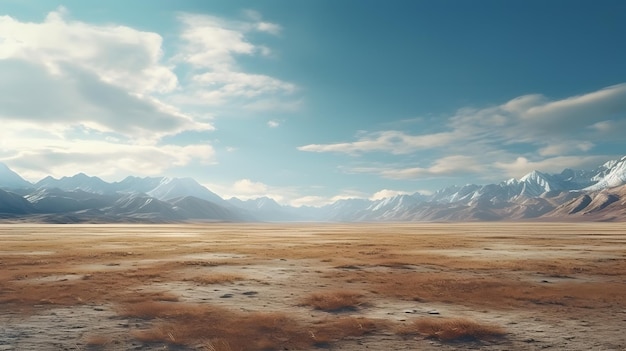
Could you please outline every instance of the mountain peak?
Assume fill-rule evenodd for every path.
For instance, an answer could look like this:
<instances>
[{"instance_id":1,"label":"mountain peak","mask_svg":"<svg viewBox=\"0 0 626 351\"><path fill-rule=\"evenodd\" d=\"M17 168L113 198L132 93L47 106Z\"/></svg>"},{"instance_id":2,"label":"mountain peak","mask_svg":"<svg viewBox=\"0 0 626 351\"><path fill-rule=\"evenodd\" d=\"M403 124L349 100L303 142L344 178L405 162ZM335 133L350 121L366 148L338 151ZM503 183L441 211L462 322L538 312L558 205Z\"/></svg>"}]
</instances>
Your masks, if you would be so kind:
<instances>
[{"instance_id":1,"label":"mountain peak","mask_svg":"<svg viewBox=\"0 0 626 351\"><path fill-rule=\"evenodd\" d=\"M6 164L0 162L0 188L15 189L24 188L28 188L33 187L31 183L25 180L15 172L9 168Z\"/></svg>"}]
</instances>

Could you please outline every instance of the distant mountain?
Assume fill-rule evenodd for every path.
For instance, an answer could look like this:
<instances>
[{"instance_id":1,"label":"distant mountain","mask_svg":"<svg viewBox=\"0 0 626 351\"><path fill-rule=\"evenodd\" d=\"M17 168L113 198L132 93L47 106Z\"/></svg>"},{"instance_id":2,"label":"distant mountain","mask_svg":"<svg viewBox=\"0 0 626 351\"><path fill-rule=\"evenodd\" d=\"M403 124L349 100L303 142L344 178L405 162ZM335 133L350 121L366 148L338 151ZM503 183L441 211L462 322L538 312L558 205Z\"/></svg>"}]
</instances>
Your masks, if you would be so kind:
<instances>
[{"instance_id":1,"label":"distant mountain","mask_svg":"<svg viewBox=\"0 0 626 351\"><path fill-rule=\"evenodd\" d=\"M140 194L128 194L118 199L111 207L102 209L106 212L104 213L120 216L135 218L156 219L164 221L178 221L183 220L186 218L176 211L175 211L172 205L168 203L146 195Z\"/></svg>"},{"instance_id":2,"label":"distant mountain","mask_svg":"<svg viewBox=\"0 0 626 351\"><path fill-rule=\"evenodd\" d=\"M0 163L0 189L17 189L30 188L34 186L31 183L25 180L20 176L9 168L9 167L2 163Z\"/></svg>"},{"instance_id":3,"label":"distant mountain","mask_svg":"<svg viewBox=\"0 0 626 351\"><path fill-rule=\"evenodd\" d=\"M252 215L241 209L235 208L227 208L199 198L191 196L186 196L168 201L173 207L174 211L186 219L197 220L224 221L236 222L247 221L254 221L256 220Z\"/></svg>"},{"instance_id":4,"label":"distant mountain","mask_svg":"<svg viewBox=\"0 0 626 351\"><path fill-rule=\"evenodd\" d=\"M142 178L133 176L128 176L122 181L113 183L113 188L116 192L129 193L147 193L160 185L164 178L162 177L146 177Z\"/></svg>"},{"instance_id":5,"label":"distant mountain","mask_svg":"<svg viewBox=\"0 0 626 351\"><path fill-rule=\"evenodd\" d=\"M619 160L609 161L600 167L597 174L591 180L596 180L595 184L588 186L583 190L591 191L602 190L600 189L615 187L626 184L626 155Z\"/></svg>"},{"instance_id":6,"label":"distant mountain","mask_svg":"<svg viewBox=\"0 0 626 351\"><path fill-rule=\"evenodd\" d=\"M12 192L6 191L0 189L0 214L11 215L23 215L32 213L36 212L35 208L25 199L21 196Z\"/></svg>"},{"instance_id":7,"label":"distant mountain","mask_svg":"<svg viewBox=\"0 0 626 351\"><path fill-rule=\"evenodd\" d=\"M47 177L33 185L0 163L0 190L0 210L0 218L22 218L29 220L59 223L100 222L147 222L210 221L336 221L344 222L365 221L482 221L505 220L565 220L626 221L626 157L604 163L595 169L581 170L566 169L556 175L534 170L519 179L510 179L496 184L452 186L442 189L430 195L406 194L377 200L359 199L344 199L319 207L304 206L300 207L284 206L267 197L247 200L232 198L226 201L191 178L135 177L130 176L119 182L109 183L97 177L91 177L82 173L59 179Z\"/></svg>"},{"instance_id":8,"label":"distant mountain","mask_svg":"<svg viewBox=\"0 0 626 351\"><path fill-rule=\"evenodd\" d=\"M228 203L216 194L212 192L191 178L162 178L157 186L151 190L147 192L147 194L160 200L169 200L182 197L192 196L221 205L228 205Z\"/></svg>"},{"instance_id":9,"label":"distant mountain","mask_svg":"<svg viewBox=\"0 0 626 351\"><path fill-rule=\"evenodd\" d=\"M300 215L295 208L288 206L282 206L272 199L268 197L260 197L260 198L245 200L241 200L237 198L231 198L226 201L232 206L244 210L255 218L263 221L278 222L307 220L307 218Z\"/></svg>"},{"instance_id":10,"label":"distant mountain","mask_svg":"<svg viewBox=\"0 0 626 351\"><path fill-rule=\"evenodd\" d=\"M58 188L40 188L24 197L39 213L63 213L104 208L102 207L112 206L119 197L118 195L106 195L95 193L91 193L81 190L65 191Z\"/></svg>"},{"instance_id":11,"label":"distant mountain","mask_svg":"<svg viewBox=\"0 0 626 351\"><path fill-rule=\"evenodd\" d=\"M115 188L112 184L108 183L97 177L93 176L90 177L83 173L79 173L71 177L62 177L61 179L57 179L50 176L46 177L35 184L36 188L56 188L67 191L81 190L86 192L102 194L115 192Z\"/></svg>"}]
</instances>

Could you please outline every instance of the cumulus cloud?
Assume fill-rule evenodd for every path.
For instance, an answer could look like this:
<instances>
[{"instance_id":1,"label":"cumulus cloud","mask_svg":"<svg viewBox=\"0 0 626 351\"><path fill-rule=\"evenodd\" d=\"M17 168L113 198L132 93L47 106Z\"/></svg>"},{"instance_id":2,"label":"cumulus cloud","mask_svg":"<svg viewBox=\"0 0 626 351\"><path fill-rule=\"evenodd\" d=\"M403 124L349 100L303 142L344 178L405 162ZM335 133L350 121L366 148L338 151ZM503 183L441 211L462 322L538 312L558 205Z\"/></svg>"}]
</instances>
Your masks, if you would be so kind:
<instances>
[{"instance_id":1,"label":"cumulus cloud","mask_svg":"<svg viewBox=\"0 0 626 351\"><path fill-rule=\"evenodd\" d=\"M40 65L15 59L0 60L0 98L0 116L5 119L37 122L43 125L50 124L63 124L69 126L73 124L83 124L102 131L115 131L122 134L146 137L156 137L191 129L210 130L214 128L209 124L195 121L173 107L158 103L152 99L131 94L118 86L109 84L101 80L90 71L65 64L58 64L63 73L53 74Z\"/></svg>"},{"instance_id":2,"label":"cumulus cloud","mask_svg":"<svg viewBox=\"0 0 626 351\"><path fill-rule=\"evenodd\" d=\"M262 196L266 194L268 189L267 185L261 182L254 182L249 179L242 179L237 181L233 185L233 191L238 194L249 195L257 195Z\"/></svg>"},{"instance_id":3,"label":"cumulus cloud","mask_svg":"<svg viewBox=\"0 0 626 351\"><path fill-rule=\"evenodd\" d=\"M271 120L267 122L267 125L271 128L275 128L279 126L280 124L281 123L275 120Z\"/></svg>"},{"instance_id":4,"label":"cumulus cloud","mask_svg":"<svg viewBox=\"0 0 626 351\"><path fill-rule=\"evenodd\" d=\"M176 100L189 104L218 105L236 101L238 105L246 105L253 104L259 99L266 99L278 96L285 100L296 91L297 87L293 84L271 76L247 72L237 64L238 57L243 55L250 56L258 55L263 56L271 56L271 50L264 45L252 43L248 38L248 33L259 32L264 32L274 36L282 30L279 25L262 21L260 15L253 11L248 11L247 16L251 21L235 21L222 19L214 16L184 13L179 15L179 20L183 26L181 37L184 42L181 52L174 57L174 61L190 65L194 70L191 79L185 86L186 90L184 95L179 95Z\"/></svg>"},{"instance_id":5,"label":"cumulus cloud","mask_svg":"<svg viewBox=\"0 0 626 351\"><path fill-rule=\"evenodd\" d=\"M67 19L67 11L62 9L48 13L44 21L40 23L19 21L9 16L0 16L0 59L17 59L42 65L52 74L61 74L64 70L62 65L70 65L91 72L104 82L120 86L133 92L166 92L174 90L177 86L177 77L162 61L162 37L155 33L140 31L129 27L117 25L95 25Z\"/></svg>"},{"instance_id":6,"label":"cumulus cloud","mask_svg":"<svg viewBox=\"0 0 626 351\"><path fill-rule=\"evenodd\" d=\"M237 65L238 55L270 55L271 49L248 41L247 33L255 32L278 36L283 27L263 20L259 13L249 14L249 20L240 22L209 16L181 14L179 18L181 25L180 37L168 36L176 50L169 58L163 55L163 37L159 34L117 24L95 24L72 19L68 10L61 8L51 12L42 21L26 22L10 16L0 16L0 118L4 122L0 132L0 161L8 162L23 174L31 179L50 174L59 176L74 172L85 172L101 176L161 174L169 168L199 164L210 165L218 163L212 145L177 139L177 145L168 144L169 137L183 134L188 131L209 131L215 129L211 123L212 115L198 115L199 109L177 101L176 96L189 96L195 103L219 105L229 103L230 99L243 99L240 108L245 109L245 105L293 94L297 89L295 85L267 75L246 72ZM189 72L181 82L175 72Z\"/></svg>"}]
</instances>

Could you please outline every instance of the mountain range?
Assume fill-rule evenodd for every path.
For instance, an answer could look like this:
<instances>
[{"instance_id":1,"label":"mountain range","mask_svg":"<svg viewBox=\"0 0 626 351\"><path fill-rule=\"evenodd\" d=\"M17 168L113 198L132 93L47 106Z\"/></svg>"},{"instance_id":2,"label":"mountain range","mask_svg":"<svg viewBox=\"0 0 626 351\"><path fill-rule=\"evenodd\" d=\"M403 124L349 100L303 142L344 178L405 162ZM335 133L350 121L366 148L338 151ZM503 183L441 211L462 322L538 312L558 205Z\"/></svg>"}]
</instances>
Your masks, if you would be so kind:
<instances>
[{"instance_id":1,"label":"mountain range","mask_svg":"<svg viewBox=\"0 0 626 351\"><path fill-rule=\"evenodd\" d=\"M130 176L121 181L111 183L82 173L58 179L49 176L35 183L29 182L0 162L0 218L9 221L29 221L63 223L147 222L152 223L191 221L340 221L344 222L381 221L472 221L515 220L564 220L619 221L626 220L626 156L605 163L591 170L566 169L555 175L534 170L519 179L510 179L496 184L451 186L429 195L417 193L396 196L378 200L358 199L345 199L320 207L295 207L282 205L267 197L245 200L235 198L223 199L191 178L146 177L142 178Z\"/></svg>"}]
</instances>

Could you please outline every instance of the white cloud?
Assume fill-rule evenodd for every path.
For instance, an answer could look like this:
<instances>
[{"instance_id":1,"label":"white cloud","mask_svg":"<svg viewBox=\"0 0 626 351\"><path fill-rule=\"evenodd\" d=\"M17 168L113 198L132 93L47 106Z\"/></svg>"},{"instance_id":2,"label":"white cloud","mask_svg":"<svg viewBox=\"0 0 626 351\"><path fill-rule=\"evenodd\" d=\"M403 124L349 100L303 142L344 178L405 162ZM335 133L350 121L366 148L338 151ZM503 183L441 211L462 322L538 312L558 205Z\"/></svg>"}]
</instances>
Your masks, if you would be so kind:
<instances>
[{"instance_id":1,"label":"white cloud","mask_svg":"<svg viewBox=\"0 0 626 351\"><path fill-rule=\"evenodd\" d=\"M555 157L547 158L536 161L532 161L524 157L518 157L515 161L509 162L497 162L493 165L497 168L502 169L509 177L519 178L528 173L534 170L538 170L550 173L557 173L566 168L581 169L596 167L606 161L608 157L602 156L564 156L560 157Z\"/></svg>"},{"instance_id":2,"label":"white cloud","mask_svg":"<svg viewBox=\"0 0 626 351\"><path fill-rule=\"evenodd\" d=\"M150 98L130 94L122 88L103 81L89 71L64 64L57 65L62 71L58 74L52 74L42 66L35 63L13 59L0 60L0 99L0 117L17 121L31 121L39 123L40 127L54 124L70 126L77 124L82 124L101 131L114 131L121 134L156 139L166 134L173 134L188 129L205 130L214 129L210 124L196 121L174 108Z\"/></svg>"},{"instance_id":3,"label":"white cloud","mask_svg":"<svg viewBox=\"0 0 626 351\"><path fill-rule=\"evenodd\" d=\"M0 59L17 59L41 65L52 74L58 74L64 71L64 66L71 66L90 72L106 83L120 86L132 92L142 93L147 92L168 92L177 88L177 77L169 68L161 63L162 53L161 49L162 39L159 34L140 31L129 27L117 25L93 25L77 21L66 20L67 11L62 9L49 13L43 23L21 22L8 16L0 16Z\"/></svg>"},{"instance_id":4,"label":"white cloud","mask_svg":"<svg viewBox=\"0 0 626 351\"><path fill-rule=\"evenodd\" d=\"M369 199L372 200L381 200L386 198L390 198L399 195L406 195L410 193L405 191L404 191L385 189L383 189L373 194Z\"/></svg>"},{"instance_id":5,"label":"white cloud","mask_svg":"<svg viewBox=\"0 0 626 351\"><path fill-rule=\"evenodd\" d=\"M318 207L333 202L330 198L323 197L323 196L312 195L308 195L293 199L289 204L295 207L308 206L313 206Z\"/></svg>"},{"instance_id":6,"label":"white cloud","mask_svg":"<svg viewBox=\"0 0 626 351\"><path fill-rule=\"evenodd\" d=\"M622 142L626 131L626 84L619 84L585 94L557 100L551 100L538 94L520 96L502 104L480 108L461 108L448 118L443 130L436 133L412 134L408 132L393 130L359 133L356 141L324 144L312 144L300 146L298 150L312 152L332 152L358 156L368 153L386 153L394 155L406 155L404 163L414 163L416 159L436 160L428 166L404 167L398 165L397 156L389 166L381 166L379 162L370 168L361 161L359 167L341 166L349 172L371 173L392 179L418 179L426 177L445 176L477 175L496 181L503 173L514 174L533 168L541 170L559 170L561 166L580 168L590 164L591 160L607 159L607 156L591 157L584 156L605 143ZM521 155L526 157L511 164L511 160ZM520 160L534 160L526 163Z\"/></svg>"},{"instance_id":7,"label":"white cloud","mask_svg":"<svg viewBox=\"0 0 626 351\"><path fill-rule=\"evenodd\" d=\"M295 85L264 75L243 73L243 72L224 71L222 72L208 72L196 75L192 79L192 85L198 88L194 96L198 103L210 105L218 105L226 103L230 99L241 98L250 99L263 96L278 94L292 94L296 89Z\"/></svg>"},{"instance_id":8,"label":"white cloud","mask_svg":"<svg viewBox=\"0 0 626 351\"><path fill-rule=\"evenodd\" d=\"M267 185L261 182L254 182L249 179L243 179L236 181L233 185L233 191L238 194L245 195L249 196L250 195L264 196L267 192L268 188Z\"/></svg>"},{"instance_id":9,"label":"white cloud","mask_svg":"<svg viewBox=\"0 0 626 351\"><path fill-rule=\"evenodd\" d=\"M386 178L395 179L418 179L423 177L442 176L457 176L472 173L480 173L485 171L485 167L478 162L475 158L461 155L445 156L437 160L430 167L419 167L392 169L384 169L379 171L380 175Z\"/></svg>"},{"instance_id":10,"label":"white cloud","mask_svg":"<svg viewBox=\"0 0 626 351\"><path fill-rule=\"evenodd\" d=\"M554 144L549 144L542 148L538 150L540 156L561 156L579 153L580 151L585 152L590 150L594 147L593 143L585 141L576 142L577 141L565 142Z\"/></svg>"},{"instance_id":11,"label":"white cloud","mask_svg":"<svg viewBox=\"0 0 626 351\"><path fill-rule=\"evenodd\" d=\"M365 135L359 140L354 142L330 144L312 144L298 147L298 150L313 152L334 152L352 154L358 154L366 152L386 152L394 154L409 154L417 150L434 148L444 146L454 141L455 137L453 133L441 133L413 136L400 131L384 131Z\"/></svg>"},{"instance_id":12,"label":"white cloud","mask_svg":"<svg viewBox=\"0 0 626 351\"><path fill-rule=\"evenodd\" d=\"M229 21L213 16L184 13L178 16L183 26L181 37L184 42L181 52L174 56L174 61L190 65L194 69L190 81L184 84L184 93L177 96L175 100L186 104L207 105L218 105L231 104L238 107L253 106L258 100L275 99L282 101L290 101L292 95L297 91L297 87L293 84L271 76L246 72L237 62L239 55L252 56L256 55L271 56L271 51L267 46L253 43L247 38L250 32L265 32L275 35L282 29L279 25L261 21L261 15L254 11L246 11L247 16L252 21Z\"/></svg>"},{"instance_id":13,"label":"white cloud","mask_svg":"<svg viewBox=\"0 0 626 351\"><path fill-rule=\"evenodd\" d=\"M430 134L413 135L393 130L368 133L360 137L358 141L329 144L311 144L298 147L300 151L321 152L335 152L353 154L372 152L385 152L393 154L408 154L425 149L436 149L444 146L460 149L470 146L474 143L484 145L491 144L493 150L504 144L525 143L535 147L548 147L546 140L550 137L550 144L574 144L583 136L587 137L577 148L582 151L589 151L594 143L592 131L607 132L611 126L619 126L622 132L626 132L626 123L616 123L626 115L626 84L619 84L586 94L555 101L551 101L540 95L528 95L515 98L501 105L482 109L468 108L459 109L456 114L449 118L446 131Z\"/></svg>"},{"instance_id":14,"label":"white cloud","mask_svg":"<svg viewBox=\"0 0 626 351\"><path fill-rule=\"evenodd\" d=\"M267 125L271 128L275 128L279 126L280 126L280 122L275 120L271 120L267 122Z\"/></svg>"},{"instance_id":15,"label":"white cloud","mask_svg":"<svg viewBox=\"0 0 626 351\"><path fill-rule=\"evenodd\" d=\"M4 126L0 130L0 160L9 162L31 179L48 174L59 176L74 172L84 172L101 176L161 174L171 168L216 163L215 151L210 144L167 144L168 136L182 135L186 131L205 131L214 129L210 121L214 115L200 114L202 109L178 103L177 96L187 96L218 106L236 101L242 110L253 104L274 99L278 102L287 103L283 98L298 90L295 85L270 76L246 72L236 63L240 55L271 55L268 47L249 42L247 33L261 32L276 36L282 30L280 26L263 20L257 12L250 21L237 22L216 17L182 14L179 18L183 27L179 38L168 36L173 48L181 50L170 57L163 57L163 38L159 34L116 24L94 24L72 19L64 7L51 12L41 22L27 22L8 16L0 16L0 114ZM175 72L189 73L181 82ZM182 45L177 47L176 40L183 40Z\"/></svg>"},{"instance_id":16,"label":"white cloud","mask_svg":"<svg viewBox=\"0 0 626 351\"><path fill-rule=\"evenodd\" d=\"M210 145L167 146L141 145L100 141L82 140L78 143L73 141L23 137L18 139L8 139L12 151L4 154L0 161L10 163L20 174L29 179L36 181L48 175L59 177L82 172L116 180L129 175L162 175L164 171L173 166L186 166L193 162L208 164L215 164L215 152Z\"/></svg>"}]
</instances>

